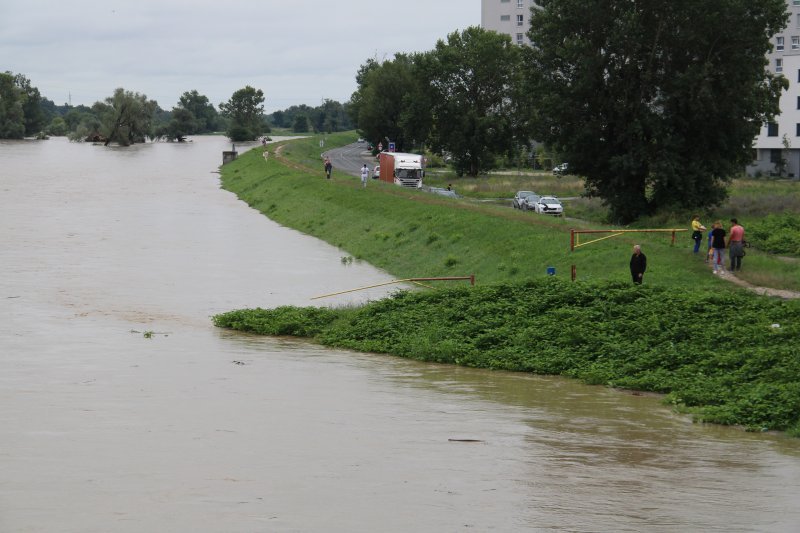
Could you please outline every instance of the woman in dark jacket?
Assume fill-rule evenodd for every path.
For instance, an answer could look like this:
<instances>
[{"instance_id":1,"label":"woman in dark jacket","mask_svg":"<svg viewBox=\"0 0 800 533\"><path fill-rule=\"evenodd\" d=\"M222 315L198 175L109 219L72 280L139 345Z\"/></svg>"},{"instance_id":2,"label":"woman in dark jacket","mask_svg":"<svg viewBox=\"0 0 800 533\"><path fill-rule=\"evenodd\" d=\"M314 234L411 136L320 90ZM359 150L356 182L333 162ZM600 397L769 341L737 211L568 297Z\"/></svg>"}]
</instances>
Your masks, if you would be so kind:
<instances>
[{"instance_id":1,"label":"woman in dark jacket","mask_svg":"<svg viewBox=\"0 0 800 533\"><path fill-rule=\"evenodd\" d=\"M645 273L647 264L646 257L641 251L640 245L634 245L633 250L633 254L630 261L630 268L632 279L634 284L641 284L643 279L643 274Z\"/></svg>"},{"instance_id":2,"label":"woman in dark jacket","mask_svg":"<svg viewBox=\"0 0 800 533\"><path fill-rule=\"evenodd\" d=\"M713 274L724 273L723 259L725 247L726 247L725 240L726 233L720 220L714 222L711 234L712 241L711 245L713 252Z\"/></svg>"}]
</instances>

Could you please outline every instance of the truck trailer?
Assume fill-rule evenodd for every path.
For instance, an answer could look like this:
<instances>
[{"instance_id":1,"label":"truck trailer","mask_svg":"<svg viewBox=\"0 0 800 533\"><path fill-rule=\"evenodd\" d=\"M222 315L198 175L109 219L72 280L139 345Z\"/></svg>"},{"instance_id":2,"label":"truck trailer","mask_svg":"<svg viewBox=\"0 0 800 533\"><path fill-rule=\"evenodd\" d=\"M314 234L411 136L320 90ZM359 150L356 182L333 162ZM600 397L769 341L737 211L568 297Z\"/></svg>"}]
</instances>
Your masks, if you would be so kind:
<instances>
[{"instance_id":1,"label":"truck trailer","mask_svg":"<svg viewBox=\"0 0 800 533\"><path fill-rule=\"evenodd\" d=\"M380 176L380 180L385 182L392 183L405 187L414 188L422 188L422 184L424 173L424 156L416 154L391 152L382 152L379 154Z\"/></svg>"}]
</instances>

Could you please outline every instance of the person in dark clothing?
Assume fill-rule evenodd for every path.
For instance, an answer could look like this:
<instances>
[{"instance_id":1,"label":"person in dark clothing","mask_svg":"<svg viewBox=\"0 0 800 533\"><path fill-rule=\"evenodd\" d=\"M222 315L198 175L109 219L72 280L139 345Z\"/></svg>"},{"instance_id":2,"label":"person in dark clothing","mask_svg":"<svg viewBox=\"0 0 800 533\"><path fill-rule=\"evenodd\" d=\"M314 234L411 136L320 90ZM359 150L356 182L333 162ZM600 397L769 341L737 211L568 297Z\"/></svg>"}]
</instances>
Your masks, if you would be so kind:
<instances>
[{"instance_id":1,"label":"person in dark clothing","mask_svg":"<svg viewBox=\"0 0 800 533\"><path fill-rule=\"evenodd\" d=\"M326 176L326 179L330 179L331 177L332 168L332 164L329 158L326 157L325 160L324 164L324 168Z\"/></svg>"},{"instance_id":2,"label":"person in dark clothing","mask_svg":"<svg viewBox=\"0 0 800 533\"><path fill-rule=\"evenodd\" d=\"M641 251L640 245L634 245L633 252L630 262L630 268L633 284L641 284L643 279L643 274L645 273L647 264L646 257Z\"/></svg>"},{"instance_id":3,"label":"person in dark clothing","mask_svg":"<svg viewBox=\"0 0 800 533\"><path fill-rule=\"evenodd\" d=\"M720 220L716 220L711 233L712 238L713 262L713 274L724 274L724 251L726 247L726 233Z\"/></svg>"}]
</instances>

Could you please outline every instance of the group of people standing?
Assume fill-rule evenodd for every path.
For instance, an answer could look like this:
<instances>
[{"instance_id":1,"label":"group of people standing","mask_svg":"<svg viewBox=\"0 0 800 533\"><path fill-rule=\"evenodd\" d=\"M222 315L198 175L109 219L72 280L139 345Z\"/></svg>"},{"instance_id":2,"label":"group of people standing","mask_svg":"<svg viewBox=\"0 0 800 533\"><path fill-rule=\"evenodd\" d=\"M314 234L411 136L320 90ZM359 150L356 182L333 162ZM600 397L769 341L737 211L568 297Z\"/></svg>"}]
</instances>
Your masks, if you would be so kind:
<instances>
[{"instance_id":1,"label":"group of people standing","mask_svg":"<svg viewBox=\"0 0 800 533\"><path fill-rule=\"evenodd\" d=\"M706 262L712 261L713 274L724 273L724 250L728 249L730 265L729 271L733 272L741 270L743 258L745 254L745 242L744 237L745 231L736 218L730 218L731 225L730 232L726 232L720 219L714 222L710 231L701 223L699 215L695 215L692 219L692 238L694 242L694 253L698 254L706 231L708 231L708 245ZM634 284L641 284L647 267L647 260L639 245L634 245L630 263L630 270Z\"/></svg>"},{"instance_id":2,"label":"group of people standing","mask_svg":"<svg viewBox=\"0 0 800 533\"><path fill-rule=\"evenodd\" d=\"M720 220L714 222L711 229L708 233L708 246L706 262L712 261L713 274L724 273L724 251L727 247L731 272L740 271L745 253L744 248L744 229L738 222L737 218L730 218L731 226L729 235ZM692 238L694 242L694 253L699 253L700 246L707 228L701 224L699 215L695 215L692 219Z\"/></svg>"}]
</instances>

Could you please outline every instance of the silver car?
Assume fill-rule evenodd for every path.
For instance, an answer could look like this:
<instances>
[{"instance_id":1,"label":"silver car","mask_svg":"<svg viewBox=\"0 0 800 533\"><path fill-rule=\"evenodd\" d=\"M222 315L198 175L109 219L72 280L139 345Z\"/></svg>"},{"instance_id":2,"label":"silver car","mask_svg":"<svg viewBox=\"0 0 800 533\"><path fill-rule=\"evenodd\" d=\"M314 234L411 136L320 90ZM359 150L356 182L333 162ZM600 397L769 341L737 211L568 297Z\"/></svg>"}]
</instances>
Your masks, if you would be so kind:
<instances>
[{"instance_id":1,"label":"silver car","mask_svg":"<svg viewBox=\"0 0 800 533\"><path fill-rule=\"evenodd\" d=\"M563 216L563 206L558 198L551 196L544 196L539 198L535 205L535 212L542 214L547 214L557 216Z\"/></svg>"}]
</instances>

